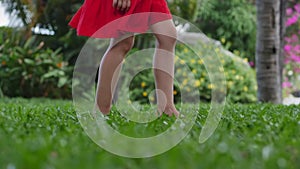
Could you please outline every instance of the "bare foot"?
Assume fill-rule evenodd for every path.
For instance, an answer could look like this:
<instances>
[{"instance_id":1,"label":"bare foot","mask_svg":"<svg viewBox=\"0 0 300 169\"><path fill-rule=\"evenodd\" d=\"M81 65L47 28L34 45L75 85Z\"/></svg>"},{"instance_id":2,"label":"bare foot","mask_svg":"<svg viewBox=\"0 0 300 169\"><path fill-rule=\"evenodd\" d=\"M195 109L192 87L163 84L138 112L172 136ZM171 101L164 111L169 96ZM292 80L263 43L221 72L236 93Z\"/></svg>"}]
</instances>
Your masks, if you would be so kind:
<instances>
[{"instance_id":1,"label":"bare foot","mask_svg":"<svg viewBox=\"0 0 300 169\"><path fill-rule=\"evenodd\" d=\"M111 106L102 106L98 104L97 103L98 108L103 115L108 115L110 112Z\"/></svg>"},{"instance_id":2,"label":"bare foot","mask_svg":"<svg viewBox=\"0 0 300 169\"><path fill-rule=\"evenodd\" d=\"M164 113L171 117L173 114L174 114L176 118L178 118L180 113L173 104L171 105L166 105L165 108L163 108L160 106L158 106L158 115L161 116L162 114L163 113Z\"/></svg>"},{"instance_id":3,"label":"bare foot","mask_svg":"<svg viewBox=\"0 0 300 169\"><path fill-rule=\"evenodd\" d=\"M101 97L101 96L97 98L97 107L100 111L102 114L107 115L110 113L111 106L111 102L110 101L106 101L108 100L104 97Z\"/></svg>"}]
</instances>

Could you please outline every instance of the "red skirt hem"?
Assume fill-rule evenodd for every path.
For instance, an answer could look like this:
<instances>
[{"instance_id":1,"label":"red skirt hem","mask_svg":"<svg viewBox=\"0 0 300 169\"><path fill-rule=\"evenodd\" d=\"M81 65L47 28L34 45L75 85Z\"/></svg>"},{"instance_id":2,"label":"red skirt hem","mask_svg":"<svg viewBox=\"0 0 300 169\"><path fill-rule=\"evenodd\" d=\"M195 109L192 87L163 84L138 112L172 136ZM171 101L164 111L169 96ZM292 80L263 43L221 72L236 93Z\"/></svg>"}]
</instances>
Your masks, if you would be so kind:
<instances>
[{"instance_id":1,"label":"red skirt hem","mask_svg":"<svg viewBox=\"0 0 300 169\"><path fill-rule=\"evenodd\" d=\"M167 6L166 0L150 0L144 1L136 0L132 0L132 6L126 14L122 14L118 12L110 5L109 0L103 1L92 1L86 0L72 18L68 25L76 30L78 36L82 36L98 38L115 38L120 36L126 33L144 33L149 30L150 26L156 23L166 20L172 19L172 16ZM93 3L101 3L99 4L91 4ZM107 15L107 13L111 13L111 15ZM98 5L98 8L93 7Z\"/></svg>"}]
</instances>

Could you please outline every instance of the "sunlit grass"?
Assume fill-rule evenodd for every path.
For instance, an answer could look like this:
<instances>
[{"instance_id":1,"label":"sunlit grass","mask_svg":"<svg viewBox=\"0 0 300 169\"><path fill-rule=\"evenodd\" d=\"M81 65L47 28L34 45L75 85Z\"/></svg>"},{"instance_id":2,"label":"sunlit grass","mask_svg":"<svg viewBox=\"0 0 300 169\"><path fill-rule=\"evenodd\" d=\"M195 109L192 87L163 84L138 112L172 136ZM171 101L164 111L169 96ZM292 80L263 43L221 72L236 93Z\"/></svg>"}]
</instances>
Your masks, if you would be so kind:
<instances>
[{"instance_id":1,"label":"sunlit grass","mask_svg":"<svg viewBox=\"0 0 300 169\"><path fill-rule=\"evenodd\" d=\"M223 117L217 129L211 138L203 144L198 144L198 138L208 112L210 105L201 103L195 125L184 140L176 147L165 153L155 157L143 159L132 159L119 157L108 152L97 146L85 133L80 125L71 101L63 100L37 99L5 99L0 100L0 168L73 168L126 168L135 169L144 168L148 169L159 168L197 169L202 168L271 168L300 168L300 116L300 106L288 106L265 104L256 104L242 105L238 104L226 105ZM137 124L127 120L118 113L114 108L112 113L108 118L108 122L122 133L137 137L144 137L154 135L164 131L176 120L165 116L147 124Z\"/></svg>"}]
</instances>

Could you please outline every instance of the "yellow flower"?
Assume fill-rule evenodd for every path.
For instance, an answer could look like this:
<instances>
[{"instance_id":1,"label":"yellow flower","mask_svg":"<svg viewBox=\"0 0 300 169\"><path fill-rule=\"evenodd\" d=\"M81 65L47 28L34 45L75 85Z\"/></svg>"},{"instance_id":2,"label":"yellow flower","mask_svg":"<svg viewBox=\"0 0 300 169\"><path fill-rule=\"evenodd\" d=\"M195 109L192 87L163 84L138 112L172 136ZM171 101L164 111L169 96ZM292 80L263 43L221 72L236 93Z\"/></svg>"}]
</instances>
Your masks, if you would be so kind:
<instances>
[{"instance_id":1,"label":"yellow flower","mask_svg":"<svg viewBox=\"0 0 300 169\"><path fill-rule=\"evenodd\" d=\"M235 79L239 80L241 78L239 77L241 76L237 75L236 74Z\"/></svg>"},{"instance_id":2,"label":"yellow flower","mask_svg":"<svg viewBox=\"0 0 300 169\"><path fill-rule=\"evenodd\" d=\"M199 87L201 84L200 80L196 80L194 84L195 87Z\"/></svg>"},{"instance_id":3,"label":"yellow flower","mask_svg":"<svg viewBox=\"0 0 300 169\"><path fill-rule=\"evenodd\" d=\"M177 95L177 91L175 89L173 92L174 95Z\"/></svg>"},{"instance_id":4,"label":"yellow flower","mask_svg":"<svg viewBox=\"0 0 300 169\"><path fill-rule=\"evenodd\" d=\"M232 73L235 74L237 72L234 70L232 70Z\"/></svg>"},{"instance_id":5,"label":"yellow flower","mask_svg":"<svg viewBox=\"0 0 300 169\"><path fill-rule=\"evenodd\" d=\"M190 88L188 87L186 88L187 92L190 92Z\"/></svg>"},{"instance_id":6,"label":"yellow flower","mask_svg":"<svg viewBox=\"0 0 300 169\"><path fill-rule=\"evenodd\" d=\"M142 96L143 95L145 97L149 94L147 92L143 92Z\"/></svg>"},{"instance_id":7,"label":"yellow flower","mask_svg":"<svg viewBox=\"0 0 300 169\"><path fill-rule=\"evenodd\" d=\"M219 71L221 72L225 72L224 71L223 67L219 67Z\"/></svg>"},{"instance_id":8,"label":"yellow flower","mask_svg":"<svg viewBox=\"0 0 300 169\"><path fill-rule=\"evenodd\" d=\"M154 96L150 97L150 101L154 101L154 97L152 97Z\"/></svg>"},{"instance_id":9,"label":"yellow flower","mask_svg":"<svg viewBox=\"0 0 300 169\"><path fill-rule=\"evenodd\" d=\"M175 62L177 62L179 58L179 56L177 54L175 57Z\"/></svg>"},{"instance_id":10,"label":"yellow flower","mask_svg":"<svg viewBox=\"0 0 300 169\"><path fill-rule=\"evenodd\" d=\"M191 71L195 74L198 72L196 71L198 70L194 69Z\"/></svg>"},{"instance_id":11,"label":"yellow flower","mask_svg":"<svg viewBox=\"0 0 300 169\"><path fill-rule=\"evenodd\" d=\"M230 87L234 84L233 83L232 81L228 81L227 85L228 83L228 87Z\"/></svg>"},{"instance_id":12,"label":"yellow flower","mask_svg":"<svg viewBox=\"0 0 300 169\"><path fill-rule=\"evenodd\" d=\"M190 62L193 64L196 62L195 59L191 59Z\"/></svg>"},{"instance_id":13,"label":"yellow flower","mask_svg":"<svg viewBox=\"0 0 300 169\"><path fill-rule=\"evenodd\" d=\"M214 85L213 84L209 84L208 87L209 89L213 89L214 87Z\"/></svg>"},{"instance_id":14,"label":"yellow flower","mask_svg":"<svg viewBox=\"0 0 300 169\"><path fill-rule=\"evenodd\" d=\"M205 79L204 78L200 78L200 82L204 82Z\"/></svg>"},{"instance_id":15,"label":"yellow flower","mask_svg":"<svg viewBox=\"0 0 300 169\"><path fill-rule=\"evenodd\" d=\"M198 64L202 65L203 64L203 60L201 59L199 59L198 62Z\"/></svg>"},{"instance_id":16,"label":"yellow flower","mask_svg":"<svg viewBox=\"0 0 300 169\"><path fill-rule=\"evenodd\" d=\"M221 61L222 64L225 64L225 60L223 58Z\"/></svg>"},{"instance_id":17,"label":"yellow flower","mask_svg":"<svg viewBox=\"0 0 300 169\"><path fill-rule=\"evenodd\" d=\"M240 55L240 51L236 50L234 50L234 54L239 56Z\"/></svg>"},{"instance_id":18,"label":"yellow flower","mask_svg":"<svg viewBox=\"0 0 300 169\"><path fill-rule=\"evenodd\" d=\"M141 86L143 89L146 85L146 83L144 82L143 83L142 81Z\"/></svg>"},{"instance_id":19,"label":"yellow flower","mask_svg":"<svg viewBox=\"0 0 300 169\"><path fill-rule=\"evenodd\" d=\"M131 100L127 100L127 103L130 104L132 103Z\"/></svg>"},{"instance_id":20,"label":"yellow flower","mask_svg":"<svg viewBox=\"0 0 300 169\"><path fill-rule=\"evenodd\" d=\"M246 86L244 86L243 89L246 93L248 91L248 87Z\"/></svg>"},{"instance_id":21,"label":"yellow flower","mask_svg":"<svg viewBox=\"0 0 300 169\"><path fill-rule=\"evenodd\" d=\"M185 85L187 84L188 80L189 79L184 79L182 84Z\"/></svg>"},{"instance_id":22,"label":"yellow flower","mask_svg":"<svg viewBox=\"0 0 300 169\"><path fill-rule=\"evenodd\" d=\"M188 49L186 48L184 48L183 52L186 53L188 53Z\"/></svg>"},{"instance_id":23,"label":"yellow flower","mask_svg":"<svg viewBox=\"0 0 300 169\"><path fill-rule=\"evenodd\" d=\"M223 37L222 36L221 41L223 44L226 42L226 39Z\"/></svg>"},{"instance_id":24,"label":"yellow flower","mask_svg":"<svg viewBox=\"0 0 300 169\"><path fill-rule=\"evenodd\" d=\"M215 51L216 52L218 53L220 50L219 48L216 48Z\"/></svg>"},{"instance_id":25,"label":"yellow flower","mask_svg":"<svg viewBox=\"0 0 300 169\"><path fill-rule=\"evenodd\" d=\"M243 61L247 63L248 63L248 58L244 58Z\"/></svg>"},{"instance_id":26,"label":"yellow flower","mask_svg":"<svg viewBox=\"0 0 300 169\"><path fill-rule=\"evenodd\" d=\"M180 60L180 64L185 64L185 61L184 60Z\"/></svg>"}]
</instances>

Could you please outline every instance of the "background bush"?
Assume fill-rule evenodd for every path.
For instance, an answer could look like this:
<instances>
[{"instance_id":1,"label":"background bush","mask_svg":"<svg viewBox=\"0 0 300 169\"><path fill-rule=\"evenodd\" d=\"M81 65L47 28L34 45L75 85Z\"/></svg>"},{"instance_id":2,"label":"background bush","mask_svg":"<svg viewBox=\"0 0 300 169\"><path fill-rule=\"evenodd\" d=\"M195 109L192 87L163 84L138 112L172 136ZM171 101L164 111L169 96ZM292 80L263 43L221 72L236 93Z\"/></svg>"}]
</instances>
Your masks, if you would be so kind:
<instances>
[{"instance_id":1,"label":"background bush","mask_svg":"<svg viewBox=\"0 0 300 169\"><path fill-rule=\"evenodd\" d=\"M176 15L196 24L202 31L210 37L219 40L223 42L227 49L243 57L247 57L250 61L254 61L256 30L256 18L255 5L253 0L232 0L228 1L212 0L167 0L172 14ZM54 50L59 47L62 47L63 56L72 64L73 64L80 50L86 39L85 37L77 37L75 30L70 28L67 24L75 13L84 2L80 0L72 0L71 2L67 0L53 1L48 1L44 0L40 1L24 1L0 0L5 5L7 10L20 18L22 22L27 28L27 34L39 34L39 38L48 46ZM31 28L41 28L48 29L54 32L54 35L49 36L40 34L39 32L31 32ZM147 38L138 37L136 43L136 47L147 47L151 46ZM26 15L28 11L32 13L32 16Z\"/></svg>"},{"instance_id":2,"label":"background bush","mask_svg":"<svg viewBox=\"0 0 300 169\"><path fill-rule=\"evenodd\" d=\"M255 51L256 29L256 9L254 4L248 0L232 0L228 1L212 0L201 0L200 2L196 24L205 34L214 39L216 39L222 42L224 46L235 54L244 58L248 58L249 61L254 61Z\"/></svg>"},{"instance_id":3,"label":"background bush","mask_svg":"<svg viewBox=\"0 0 300 169\"><path fill-rule=\"evenodd\" d=\"M75 30L70 28L67 24L73 15L83 2L75 0L71 4L65 0L59 2L53 1L43 1L43 3L24 1L16 2L9 0L0 0L6 4L8 11L14 12L22 20L26 34L25 39L20 36L11 37L12 34L2 35L1 44L1 79L0 86L5 95L14 96L20 95L26 97L42 96L57 97L70 97L71 71L69 65L74 65L76 59L82 46L87 39L86 37L77 37ZM231 50L236 54L246 58L250 61L254 61L255 27L255 7L252 2L245 0L222 1L214 0L169 0L169 5L170 9L174 15L177 15L194 23L206 34L215 39L221 41L225 48ZM249 73L249 69L243 70L239 67L240 61L232 61L232 58L223 54L225 72L227 76L228 99L234 102L240 101L245 102L250 102L254 100L254 91L253 72ZM177 52L178 58L182 55L186 58L191 70L195 72L195 76L198 81L195 82L201 93L201 100L210 101L210 90L214 87L210 83L205 67L200 64L197 59L193 59L193 52L189 51L187 47L178 47ZM146 102L149 92L154 88L153 77L150 69L149 72L144 72L134 80L131 86L132 100L140 99L142 102ZM135 47L140 48L153 47L153 41L146 35L137 38ZM55 35L46 35L39 32L33 32L32 28L41 28L52 30ZM175 85L174 95L176 100L180 94L179 87ZM27 18L31 16L23 15L27 12L32 12L32 18ZM239 78L252 79L245 82ZM202 51L210 49L204 47ZM28 40L25 40L31 36L34 36ZM33 66L33 62L38 64ZM186 84L192 86L195 84Z\"/></svg>"},{"instance_id":4,"label":"background bush","mask_svg":"<svg viewBox=\"0 0 300 169\"><path fill-rule=\"evenodd\" d=\"M53 50L49 48L45 48L43 42L36 41L36 36L32 36L28 39L22 39L21 34L8 28L1 28L0 39L0 88L3 94L7 96L38 97L67 98L71 98L71 83L72 67L67 65L69 64L64 61L61 53L60 52L61 49Z\"/></svg>"},{"instance_id":5,"label":"background bush","mask_svg":"<svg viewBox=\"0 0 300 169\"><path fill-rule=\"evenodd\" d=\"M214 62L208 63L204 63L203 57L208 57L209 61L211 57L218 57L223 67L226 80L227 95L226 102L233 102L250 103L256 101L256 89L257 91L255 72L249 65L246 59L242 59L229 52L227 52L220 46L215 46L209 43L198 43L199 51L200 58L191 50L186 46L182 44L178 44L176 50L175 67L175 79L182 77L184 78L181 84L174 84L174 95L175 101L180 101L180 96L182 92L189 93L192 97L195 93L194 88L199 89L200 97L201 101L208 102L211 100L211 90L218 87L219 84L211 84L211 82L206 67L214 66ZM130 100L137 101L143 103L148 103L149 101L155 101L154 97L148 95L155 89L153 71L149 69L136 75L133 79L130 85ZM189 72L181 68L183 64L187 64L195 79L194 81L189 76ZM223 93L226 91L218 91Z\"/></svg>"}]
</instances>

